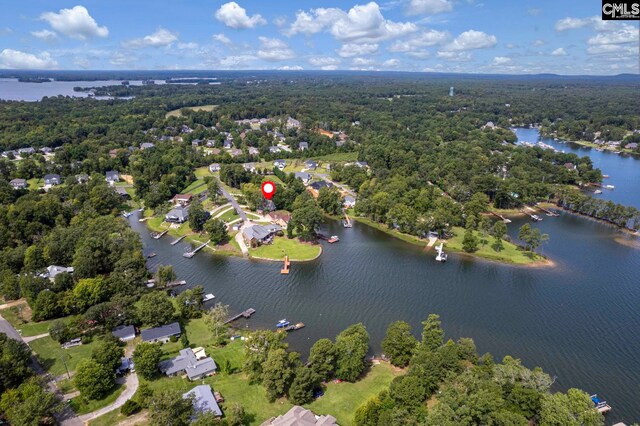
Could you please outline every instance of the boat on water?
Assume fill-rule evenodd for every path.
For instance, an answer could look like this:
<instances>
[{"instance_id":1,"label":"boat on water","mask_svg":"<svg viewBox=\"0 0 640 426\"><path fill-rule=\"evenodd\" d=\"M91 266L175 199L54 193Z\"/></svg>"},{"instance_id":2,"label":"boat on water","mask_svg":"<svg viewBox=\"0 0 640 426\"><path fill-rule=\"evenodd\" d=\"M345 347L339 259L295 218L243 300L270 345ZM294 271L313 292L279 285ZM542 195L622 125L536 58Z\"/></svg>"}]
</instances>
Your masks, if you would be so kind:
<instances>
[{"instance_id":1,"label":"boat on water","mask_svg":"<svg viewBox=\"0 0 640 426\"><path fill-rule=\"evenodd\" d=\"M535 214L532 214L531 217L532 221L537 222L539 222L543 220L543 218Z\"/></svg>"},{"instance_id":2,"label":"boat on water","mask_svg":"<svg viewBox=\"0 0 640 426\"><path fill-rule=\"evenodd\" d=\"M212 294L210 293L203 295L203 302L207 302L214 299L216 297Z\"/></svg>"},{"instance_id":3,"label":"boat on water","mask_svg":"<svg viewBox=\"0 0 640 426\"><path fill-rule=\"evenodd\" d=\"M353 226L350 222L344 221L343 222L343 227L346 228L352 228Z\"/></svg>"},{"instance_id":4,"label":"boat on water","mask_svg":"<svg viewBox=\"0 0 640 426\"><path fill-rule=\"evenodd\" d=\"M609 178L610 176L606 174L603 174L602 177L605 178Z\"/></svg>"},{"instance_id":5,"label":"boat on water","mask_svg":"<svg viewBox=\"0 0 640 426\"><path fill-rule=\"evenodd\" d=\"M131 212L123 212L122 215L125 219L126 218L130 217L133 213Z\"/></svg>"},{"instance_id":6,"label":"boat on water","mask_svg":"<svg viewBox=\"0 0 640 426\"><path fill-rule=\"evenodd\" d=\"M599 412L603 414L607 413L612 410L612 408L607 402L600 399L597 394L594 394L590 396L592 401Z\"/></svg>"},{"instance_id":7,"label":"boat on water","mask_svg":"<svg viewBox=\"0 0 640 426\"><path fill-rule=\"evenodd\" d=\"M595 189L594 194L602 194L602 191L600 190L596 190Z\"/></svg>"},{"instance_id":8,"label":"boat on water","mask_svg":"<svg viewBox=\"0 0 640 426\"><path fill-rule=\"evenodd\" d=\"M334 243L339 241L339 237L334 235L335 236L331 236L327 241L329 243Z\"/></svg>"},{"instance_id":9,"label":"boat on water","mask_svg":"<svg viewBox=\"0 0 640 426\"><path fill-rule=\"evenodd\" d=\"M440 245L436 247L437 254L436 259L438 262L442 262L443 263L447 261L448 257L448 256L443 250L443 243L440 244Z\"/></svg>"},{"instance_id":10,"label":"boat on water","mask_svg":"<svg viewBox=\"0 0 640 426\"><path fill-rule=\"evenodd\" d=\"M290 325L290 322L285 319L283 319L277 322L276 328L284 328Z\"/></svg>"},{"instance_id":11,"label":"boat on water","mask_svg":"<svg viewBox=\"0 0 640 426\"><path fill-rule=\"evenodd\" d=\"M152 258L156 256L158 254L154 252L151 253L150 252L147 256L147 258Z\"/></svg>"},{"instance_id":12,"label":"boat on water","mask_svg":"<svg viewBox=\"0 0 640 426\"><path fill-rule=\"evenodd\" d=\"M615 186L613 185L605 185L604 187L608 189L615 189Z\"/></svg>"}]
</instances>

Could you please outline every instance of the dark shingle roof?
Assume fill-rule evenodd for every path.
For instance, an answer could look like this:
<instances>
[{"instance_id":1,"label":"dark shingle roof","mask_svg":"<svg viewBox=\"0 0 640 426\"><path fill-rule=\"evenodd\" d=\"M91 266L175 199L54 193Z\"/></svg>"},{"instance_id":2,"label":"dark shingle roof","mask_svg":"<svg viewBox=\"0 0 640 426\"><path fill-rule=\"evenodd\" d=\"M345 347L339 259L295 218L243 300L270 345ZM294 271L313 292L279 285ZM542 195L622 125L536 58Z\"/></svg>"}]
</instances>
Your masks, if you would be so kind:
<instances>
[{"instance_id":1,"label":"dark shingle roof","mask_svg":"<svg viewBox=\"0 0 640 426\"><path fill-rule=\"evenodd\" d=\"M150 341L168 337L175 335L180 335L181 331L179 323L175 322L170 324L169 324L158 327L146 329L141 331L141 335L142 341Z\"/></svg>"}]
</instances>

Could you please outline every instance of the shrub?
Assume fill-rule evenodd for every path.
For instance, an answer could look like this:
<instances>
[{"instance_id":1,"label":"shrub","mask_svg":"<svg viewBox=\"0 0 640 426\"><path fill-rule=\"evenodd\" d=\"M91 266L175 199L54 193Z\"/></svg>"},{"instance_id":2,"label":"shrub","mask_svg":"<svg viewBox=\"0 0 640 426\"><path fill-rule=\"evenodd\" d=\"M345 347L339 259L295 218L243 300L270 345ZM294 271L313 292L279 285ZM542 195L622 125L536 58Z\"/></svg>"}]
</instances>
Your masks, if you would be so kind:
<instances>
[{"instance_id":1,"label":"shrub","mask_svg":"<svg viewBox=\"0 0 640 426\"><path fill-rule=\"evenodd\" d=\"M129 416L136 413L140 411L141 407L138 403L132 400L127 400L123 406L121 408L121 413L126 416Z\"/></svg>"}]
</instances>

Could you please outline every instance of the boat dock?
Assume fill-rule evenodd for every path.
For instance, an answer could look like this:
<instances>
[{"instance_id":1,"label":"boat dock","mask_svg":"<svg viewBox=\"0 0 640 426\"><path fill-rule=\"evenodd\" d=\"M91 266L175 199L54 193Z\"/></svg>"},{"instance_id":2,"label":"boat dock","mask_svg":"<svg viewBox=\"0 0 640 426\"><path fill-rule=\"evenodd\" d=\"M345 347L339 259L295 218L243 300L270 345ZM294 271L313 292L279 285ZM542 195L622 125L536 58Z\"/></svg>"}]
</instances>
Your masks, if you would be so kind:
<instances>
[{"instance_id":1,"label":"boat dock","mask_svg":"<svg viewBox=\"0 0 640 426\"><path fill-rule=\"evenodd\" d=\"M166 230L160 233L157 233L153 234L153 238L157 240L161 238L163 236L168 233L168 230Z\"/></svg>"},{"instance_id":2,"label":"boat dock","mask_svg":"<svg viewBox=\"0 0 640 426\"><path fill-rule=\"evenodd\" d=\"M532 220L538 222L543 220L542 218L535 214L533 214L529 212L525 209L524 208L521 212L531 217Z\"/></svg>"},{"instance_id":3,"label":"boat dock","mask_svg":"<svg viewBox=\"0 0 640 426\"><path fill-rule=\"evenodd\" d=\"M184 280L180 280L176 281L173 281L166 284L166 288L170 288L186 285L186 281Z\"/></svg>"},{"instance_id":4,"label":"boat dock","mask_svg":"<svg viewBox=\"0 0 640 426\"><path fill-rule=\"evenodd\" d=\"M232 322L242 317L247 318L251 317L250 316L256 312L256 310L252 308L250 308L246 310L232 317L231 317L224 322L224 324L227 324Z\"/></svg>"},{"instance_id":5,"label":"boat dock","mask_svg":"<svg viewBox=\"0 0 640 426\"><path fill-rule=\"evenodd\" d=\"M186 235L182 236L178 238L170 243L172 246L175 245L181 241L185 238L186 238Z\"/></svg>"},{"instance_id":6,"label":"boat dock","mask_svg":"<svg viewBox=\"0 0 640 426\"><path fill-rule=\"evenodd\" d=\"M538 205L536 205L536 209L537 208L546 214L547 216L552 217L557 217L560 215L556 212L554 212L544 208Z\"/></svg>"},{"instance_id":7,"label":"boat dock","mask_svg":"<svg viewBox=\"0 0 640 426\"><path fill-rule=\"evenodd\" d=\"M283 267L280 272L282 274L289 274L290 270L290 262L288 254L287 256L285 256Z\"/></svg>"},{"instance_id":8,"label":"boat dock","mask_svg":"<svg viewBox=\"0 0 640 426\"><path fill-rule=\"evenodd\" d=\"M343 226L346 228L352 228L353 226L353 225L345 210L343 210L344 216L345 218L343 222Z\"/></svg>"},{"instance_id":9,"label":"boat dock","mask_svg":"<svg viewBox=\"0 0 640 426\"><path fill-rule=\"evenodd\" d=\"M298 330L305 327L305 324L301 322L294 325L289 325L281 329L287 332Z\"/></svg>"},{"instance_id":10,"label":"boat dock","mask_svg":"<svg viewBox=\"0 0 640 426\"><path fill-rule=\"evenodd\" d=\"M201 245L194 249L194 250L183 253L183 257L188 258L192 258L196 253L209 244L210 240L205 243Z\"/></svg>"},{"instance_id":11,"label":"boat dock","mask_svg":"<svg viewBox=\"0 0 640 426\"><path fill-rule=\"evenodd\" d=\"M607 402L600 399L597 394L595 394L590 396L590 397L596 408L600 413L605 414L612 410L612 408Z\"/></svg>"},{"instance_id":12,"label":"boat dock","mask_svg":"<svg viewBox=\"0 0 640 426\"><path fill-rule=\"evenodd\" d=\"M491 214L499 218L505 223L511 223L511 220L506 218L503 216L493 211L490 211Z\"/></svg>"}]
</instances>

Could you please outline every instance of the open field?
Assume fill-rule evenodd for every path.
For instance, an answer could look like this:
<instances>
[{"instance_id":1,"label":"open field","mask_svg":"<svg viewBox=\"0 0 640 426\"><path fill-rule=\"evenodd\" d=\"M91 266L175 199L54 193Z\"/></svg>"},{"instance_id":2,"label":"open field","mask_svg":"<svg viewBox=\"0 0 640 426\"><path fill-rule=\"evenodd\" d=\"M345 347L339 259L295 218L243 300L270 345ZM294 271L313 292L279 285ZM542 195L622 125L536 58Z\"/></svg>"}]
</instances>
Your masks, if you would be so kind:
<instances>
[{"instance_id":1,"label":"open field","mask_svg":"<svg viewBox=\"0 0 640 426\"><path fill-rule=\"evenodd\" d=\"M23 337L36 336L42 334L47 333L50 325L54 320L35 322L30 321L31 315L30 307L25 303L0 311L0 315L10 323L20 332ZM19 309L22 308L22 317L24 320L20 319L19 314Z\"/></svg>"},{"instance_id":2,"label":"open field","mask_svg":"<svg viewBox=\"0 0 640 426\"><path fill-rule=\"evenodd\" d=\"M324 161L331 162L329 161L340 162L350 162L357 161L358 153L356 152L347 152L345 153L337 153L316 157L312 158L315 160Z\"/></svg>"},{"instance_id":3,"label":"open field","mask_svg":"<svg viewBox=\"0 0 640 426\"><path fill-rule=\"evenodd\" d=\"M254 249L249 249L250 256L259 258L275 260L283 260L286 254L293 261L302 261L314 259L320 255L322 251L322 247L318 244L312 244L300 242L297 238L289 239L286 237L276 237L272 244L264 245Z\"/></svg>"},{"instance_id":4,"label":"open field","mask_svg":"<svg viewBox=\"0 0 640 426\"><path fill-rule=\"evenodd\" d=\"M214 111L212 110L218 106L216 105L202 105L204 106L185 107L178 109L170 111L166 114L165 118L172 117L181 117L182 115L182 109L185 109L193 111Z\"/></svg>"},{"instance_id":5,"label":"open field","mask_svg":"<svg viewBox=\"0 0 640 426\"><path fill-rule=\"evenodd\" d=\"M65 362L69 372L73 372L80 361L91 356L91 352L94 346L94 343L85 344L67 349L62 349L59 343L47 336L30 342L30 346L36 353L39 360L45 369L54 376L58 376L66 374Z\"/></svg>"}]
</instances>

